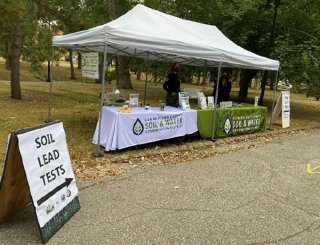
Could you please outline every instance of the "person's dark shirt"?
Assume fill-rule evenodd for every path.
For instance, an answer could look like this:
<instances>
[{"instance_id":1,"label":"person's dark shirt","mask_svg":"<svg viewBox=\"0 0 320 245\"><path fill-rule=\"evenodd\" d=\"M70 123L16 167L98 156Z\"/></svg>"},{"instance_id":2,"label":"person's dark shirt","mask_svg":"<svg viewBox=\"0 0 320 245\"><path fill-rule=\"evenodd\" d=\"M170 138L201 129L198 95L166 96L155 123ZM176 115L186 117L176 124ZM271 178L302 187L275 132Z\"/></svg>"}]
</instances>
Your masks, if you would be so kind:
<instances>
[{"instance_id":1,"label":"person's dark shirt","mask_svg":"<svg viewBox=\"0 0 320 245\"><path fill-rule=\"evenodd\" d=\"M172 72L167 76L167 80L164 84L163 86L164 90L166 90L168 94L172 94L173 92L178 93L180 92L180 82L177 74Z\"/></svg>"},{"instance_id":2,"label":"person's dark shirt","mask_svg":"<svg viewBox=\"0 0 320 245\"><path fill-rule=\"evenodd\" d=\"M218 98L217 103L219 103L223 101L229 101L230 91L231 93L231 86L232 88L231 82L227 79L224 85L222 85L222 80L219 81L219 85ZM212 94L212 96L216 97L216 86L215 84L214 90Z\"/></svg>"}]
</instances>

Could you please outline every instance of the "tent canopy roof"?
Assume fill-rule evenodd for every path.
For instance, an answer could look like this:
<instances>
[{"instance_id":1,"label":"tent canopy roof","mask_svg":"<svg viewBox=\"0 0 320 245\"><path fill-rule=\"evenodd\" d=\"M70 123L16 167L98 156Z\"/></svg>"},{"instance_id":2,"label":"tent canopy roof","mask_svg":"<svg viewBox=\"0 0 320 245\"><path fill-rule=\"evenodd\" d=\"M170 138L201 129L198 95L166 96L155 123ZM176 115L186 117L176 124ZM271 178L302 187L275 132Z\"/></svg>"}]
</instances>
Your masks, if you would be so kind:
<instances>
[{"instance_id":1,"label":"tent canopy roof","mask_svg":"<svg viewBox=\"0 0 320 245\"><path fill-rule=\"evenodd\" d=\"M145 58L162 61L177 62L183 64L198 66L209 66L234 67L265 70L278 70L279 66L279 61L274 60L257 55L240 47L227 38L217 27L182 19L154 10L139 4L122 16L106 24L102 25L86 30L62 36L53 37L53 46L92 51L104 52L105 44L108 53Z\"/></svg>"}]
</instances>

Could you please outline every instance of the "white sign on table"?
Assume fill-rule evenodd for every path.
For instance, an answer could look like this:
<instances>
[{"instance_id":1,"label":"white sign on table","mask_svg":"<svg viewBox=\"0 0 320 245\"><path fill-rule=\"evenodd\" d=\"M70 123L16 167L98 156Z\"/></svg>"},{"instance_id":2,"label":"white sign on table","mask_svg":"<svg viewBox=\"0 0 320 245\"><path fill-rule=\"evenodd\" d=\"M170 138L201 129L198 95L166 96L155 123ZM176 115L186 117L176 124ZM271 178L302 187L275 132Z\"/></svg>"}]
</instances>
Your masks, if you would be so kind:
<instances>
[{"instance_id":1,"label":"white sign on table","mask_svg":"<svg viewBox=\"0 0 320 245\"><path fill-rule=\"evenodd\" d=\"M184 110L188 110L190 109L189 98L189 94L186 92L179 92L179 104L183 111Z\"/></svg>"},{"instance_id":2,"label":"white sign on table","mask_svg":"<svg viewBox=\"0 0 320 245\"><path fill-rule=\"evenodd\" d=\"M99 78L99 56L97 52L90 52L88 53L83 53L81 54L82 62L82 75L83 77L87 77L97 79Z\"/></svg>"},{"instance_id":3,"label":"white sign on table","mask_svg":"<svg viewBox=\"0 0 320 245\"><path fill-rule=\"evenodd\" d=\"M207 97L208 101L208 108L214 108L214 97L213 96L209 96Z\"/></svg>"},{"instance_id":4,"label":"white sign on table","mask_svg":"<svg viewBox=\"0 0 320 245\"><path fill-rule=\"evenodd\" d=\"M202 96L204 97L200 97L200 108L203 109L207 109L208 107L207 106L207 102L206 97Z\"/></svg>"},{"instance_id":5,"label":"white sign on table","mask_svg":"<svg viewBox=\"0 0 320 245\"><path fill-rule=\"evenodd\" d=\"M205 109L209 108L207 107L207 103L206 98L203 92L197 92L197 104L198 108Z\"/></svg>"},{"instance_id":6,"label":"white sign on table","mask_svg":"<svg viewBox=\"0 0 320 245\"><path fill-rule=\"evenodd\" d=\"M139 105L139 94L130 94L130 99L129 103L131 107L138 107Z\"/></svg>"},{"instance_id":7,"label":"white sign on table","mask_svg":"<svg viewBox=\"0 0 320 245\"><path fill-rule=\"evenodd\" d=\"M233 104L232 101L222 101L224 102L220 102L220 108L231 108Z\"/></svg>"},{"instance_id":8,"label":"white sign on table","mask_svg":"<svg viewBox=\"0 0 320 245\"><path fill-rule=\"evenodd\" d=\"M258 106L259 100L259 96L255 96L255 99L254 106Z\"/></svg>"}]
</instances>

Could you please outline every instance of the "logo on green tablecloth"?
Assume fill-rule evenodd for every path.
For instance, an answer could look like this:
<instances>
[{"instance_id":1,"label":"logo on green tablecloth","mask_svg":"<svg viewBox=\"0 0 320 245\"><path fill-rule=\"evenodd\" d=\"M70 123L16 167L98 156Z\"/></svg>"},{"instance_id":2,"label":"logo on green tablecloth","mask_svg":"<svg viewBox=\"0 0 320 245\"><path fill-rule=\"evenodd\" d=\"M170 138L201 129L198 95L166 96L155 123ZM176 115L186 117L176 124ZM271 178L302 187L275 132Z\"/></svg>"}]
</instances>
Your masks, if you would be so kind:
<instances>
[{"instance_id":1,"label":"logo on green tablecloth","mask_svg":"<svg viewBox=\"0 0 320 245\"><path fill-rule=\"evenodd\" d=\"M136 135L140 135L142 134L144 130L144 126L143 125L139 119L137 119L133 126L133 133Z\"/></svg>"},{"instance_id":2,"label":"logo on green tablecloth","mask_svg":"<svg viewBox=\"0 0 320 245\"><path fill-rule=\"evenodd\" d=\"M224 127L224 132L225 134L229 134L231 132L232 126L232 122L230 116L226 116L228 117L225 119L224 125L223 129Z\"/></svg>"}]
</instances>

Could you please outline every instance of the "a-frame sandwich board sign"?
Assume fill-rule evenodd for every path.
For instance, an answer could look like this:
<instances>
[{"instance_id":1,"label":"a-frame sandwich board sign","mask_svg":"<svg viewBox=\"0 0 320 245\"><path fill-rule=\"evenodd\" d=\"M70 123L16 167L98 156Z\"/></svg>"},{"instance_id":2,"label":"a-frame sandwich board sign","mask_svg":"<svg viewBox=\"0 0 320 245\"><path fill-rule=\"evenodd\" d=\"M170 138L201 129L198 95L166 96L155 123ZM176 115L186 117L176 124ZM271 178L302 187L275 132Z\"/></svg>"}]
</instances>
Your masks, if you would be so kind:
<instances>
[{"instance_id":1,"label":"a-frame sandwich board sign","mask_svg":"<svg viewBox=\"0 0 320 245\"><path fill-rule=\"evenodd\" d=\"M281 112L282 118L282 128L286 128L290 127L290 92L288 91L281 91L281 93L278 98L276 105L272 113L272 115L271 119L272 119L271 123L274 124L277 120Z\"/></svg>"},{"instance_id":2,"label":"a-frame sandwich board sign","mask_svg":"<svg viewBox=\"0 0 320 245\"><path fill-rule=\"evenodd\" d=\"M80 209L80 205L78 195L78 191L75 180L67 147L66 138L62 122L57 121L51 123L13 132L9 137L2 178L0 184L0 222L5 221L31 202L34 207L40 231L42 241L45 243Z\"/></svg>"}]
</instances>

